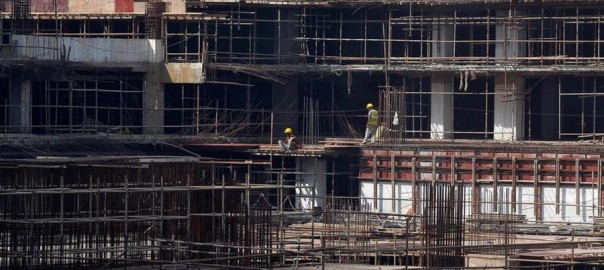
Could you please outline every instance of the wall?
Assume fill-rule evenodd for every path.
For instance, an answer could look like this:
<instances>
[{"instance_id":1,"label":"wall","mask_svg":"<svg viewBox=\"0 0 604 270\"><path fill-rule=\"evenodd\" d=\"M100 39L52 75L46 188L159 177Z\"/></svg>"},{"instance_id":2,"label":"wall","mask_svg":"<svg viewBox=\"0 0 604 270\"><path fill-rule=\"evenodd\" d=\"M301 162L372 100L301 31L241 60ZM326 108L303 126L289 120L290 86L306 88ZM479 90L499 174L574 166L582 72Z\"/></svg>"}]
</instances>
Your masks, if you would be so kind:
<instances>
[{"instance_id":1,"label":"wall","mask_svg":"<svg viewBox=\"0 0 604 270\"><path fill-rule=\"evenodd\" d=\"M301 173L296 178L296 203L295 205L297 209L310 210L314 207L324 207L324 198L326 194L326 174L327 162L325 159L305 158L301 157L296 160L297 164L297 171ZM314 201L314 206L312 201L313 191L313 185L315 185L314 193L317 196Z\"/></svg>"},{"instance_id":2,"label":"wall","mask_svg":"<svg viewBox=\"0 0 604 270\"><path fill-rule=\"evenodd\" d=\"M56 60L65 59L71 62L119 63L159 63L164 61L164 50L160 40L136 39L116 39L94 38L73 38L63 37L58 39L54 37L31 36L27 35L12 35L12 44L16 46L12 57L45 60Z\"/></svg>"},{"instance_id":3,"label":"wall","mask_svg":"<svg viewBox=\"0 0 604 270\"><path fill-rule=\"evenodd\" d=\"M580 198L580 205L578 214L576 204L576 189L572 187L561 187L561 194L560 211L556 214L555 195L555 187L540 187L540 200L544 203L539 206L542 213L542 221L547 222L559 222L590 223L594 220L590 217L597 215L597 206L598 196L596 189L583 187L579 188ZM361 181L359 186L361 203L368 210L383 213L389 213L406 214L412 206L413 198L411 183L395 182L395 207L393 212L392 203L392 182L383 181L377 182L377 206L373 201L374 187L373 182L367 181ZM480 213L508 213L512 214L525 215L527 220L533 222L537 220L534 202L535 195L533 186L516 186L516 212L512 211L510 196L511 192L511 186L499 186L500 194L508 193L508 197L500 195L495 207L493 197L493 186L479 186L480 201L479 205ZM466 217L472 214L472 194L473 188L468 185L464 185L464 213ZM417 197L419 208L414 212L421 215L423 207L422 187L418 187Z\"/></svg>"},{"instance_id":4,"label":"wall","mask_svg":"<svg viewBox=\"0 0 604 270\"><path fill-rule=\"evenodd\" d=\"M69 8L69 4L68 0L36 0L30 2L31 4L31 9L32 13L54 13L55 11L55 2L56 4L56 11L59 13L64 13L68 12Z\"/></svg>"},{"instance_id":5,"label":"wall","mask_svg":"<svg viewBox=\"0 0 604 270\"><path fill-rule=\"evenodd\" d=\"M203 83L205 80L205 73L203 63L165 63L162 75L162 83Z\"/></svg>"}]
</instances>

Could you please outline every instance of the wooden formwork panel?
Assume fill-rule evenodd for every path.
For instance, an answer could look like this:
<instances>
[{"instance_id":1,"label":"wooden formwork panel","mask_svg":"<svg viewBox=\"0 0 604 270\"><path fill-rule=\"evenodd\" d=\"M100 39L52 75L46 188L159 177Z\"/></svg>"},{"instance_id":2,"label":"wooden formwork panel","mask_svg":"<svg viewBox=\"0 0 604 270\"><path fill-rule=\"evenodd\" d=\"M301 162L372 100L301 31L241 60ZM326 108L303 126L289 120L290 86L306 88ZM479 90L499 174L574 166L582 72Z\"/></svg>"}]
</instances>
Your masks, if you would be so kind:
<instances>
[{"instance_id":1,"label":"wooden formwork panel","mask_svg":"<svg viewBox=\"0 0 604 270\"><path fill-rule=\"evenodd\" d=\"M364 150L361 162L360 179L369 179L405 181L427 181L446 182L455 181L468 183L476 181L498 181L503 183L516 181L526 183L533 183L586 184L597 183L599 178L600 159L597 155L545 153L540 155L532 153L509 153L505 154L490 152L484 152L479 155L469 156L460 154L469 152L447 151L421 151L414 153L412 151Z\"/></svg>"}]
</instances>

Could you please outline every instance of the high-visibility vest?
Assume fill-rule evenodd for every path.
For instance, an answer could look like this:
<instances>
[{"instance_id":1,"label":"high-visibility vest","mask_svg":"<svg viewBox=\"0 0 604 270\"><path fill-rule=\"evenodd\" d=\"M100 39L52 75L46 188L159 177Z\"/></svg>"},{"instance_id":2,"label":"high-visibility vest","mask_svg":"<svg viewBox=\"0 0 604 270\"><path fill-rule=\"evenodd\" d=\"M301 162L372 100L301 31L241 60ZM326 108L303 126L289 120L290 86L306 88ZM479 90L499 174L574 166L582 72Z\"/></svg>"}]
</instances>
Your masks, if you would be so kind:
<instances>
[{"instance_id":1,"label":"high-visibility vest","mask_svg":"<svg viewBox=\"0 0 604 270\"><path fill-rule=\"evenodd\" d=\"M369 116L368 125L377 126L378 124L378 111L374 109L371 109L369 112Z\"/></svg>"}]
</instances>

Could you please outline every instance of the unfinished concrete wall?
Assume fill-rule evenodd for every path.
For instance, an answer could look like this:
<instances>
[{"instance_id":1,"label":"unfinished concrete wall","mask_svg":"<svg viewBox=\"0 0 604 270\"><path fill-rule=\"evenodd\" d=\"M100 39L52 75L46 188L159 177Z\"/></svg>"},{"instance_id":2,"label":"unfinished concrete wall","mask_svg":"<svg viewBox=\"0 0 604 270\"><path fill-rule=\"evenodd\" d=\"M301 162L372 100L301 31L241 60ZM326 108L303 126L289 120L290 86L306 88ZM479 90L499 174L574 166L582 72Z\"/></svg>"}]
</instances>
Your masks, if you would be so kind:
<instances>
[{"instance_id":1,"label":"unfinished concrete wall","mask_svg":"<svg viewBox=\"0 0 604 270\"><path fill-rule=\"evenodd\" d=\"M69 10L69 1L67 0L36 0L34 1L30 1L32 14L33 13L54 13L56 8L56 12L61 13L67 13Z\"/></svg>"},{"instance_id":2,"label":"unfinished concrete wall","mask_svg":"<svg viewBox=\"0 0 604 270\"><path fill-rule=\"evenodd\" d=\"M78 14L78 13L85 14L109 14L114 13L116 9L115 6L115 0L95 0L89 1L73 0L69 0L69 13L73 13Z\"/></svg>"},{"instance_id":3,"label":"unfinished concrete wall","mask_svg":"<svg viewBox=\"0 0 604 270\"><path fill-rule=\"evenodd\" d=\"M165 0L165 1L167 4L167 13L178 14L182 14L186 13L186 2L183 0Z\"/></svg>"},{"instance_id":4,"label":"unfinished concrete wall","mask_svg":"<svg viewBox=\"0 0 604 270\"><path fill-rule=\"evenodd\" d=\"M73 62L114 63L159 63L164 61L164 49L160 40L137 39L118 39L96 38L76 38L64 37L60 38L43 36L21 35L12 35L12 44L17 46L13 53L13 57L20 58L44 60L65 60Z\"/></svg>"}]
</instances>

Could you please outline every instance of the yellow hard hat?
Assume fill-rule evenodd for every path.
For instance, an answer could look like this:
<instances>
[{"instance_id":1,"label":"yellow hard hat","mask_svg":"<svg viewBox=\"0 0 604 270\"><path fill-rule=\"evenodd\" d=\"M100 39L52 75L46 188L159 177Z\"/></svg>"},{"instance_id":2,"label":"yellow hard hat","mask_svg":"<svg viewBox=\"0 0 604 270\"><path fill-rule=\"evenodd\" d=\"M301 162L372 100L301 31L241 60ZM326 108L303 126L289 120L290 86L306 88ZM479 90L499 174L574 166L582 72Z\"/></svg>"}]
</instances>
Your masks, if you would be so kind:
<instances>
[{"instance_id":1,"label":"yellow hard hat","mask_svg":"<svg viewBox=\"0 0 604 270\"><path fill-rule=\"evenodd\" d=\"M293 133L293 130L290 128L286 128L284 131L284 133L289 134Z\"/></svg>"},{"instance_id":2,"label":"yellow hard hat","mask_svg":"<svg viewBox=\"0 0 604 270\"><path fill-rule=\"evenodd\" d=\"M372 108L373 108L373 104L372 103L368 103L366 107L367 109Z\"/></svg>"}]
</instances>

